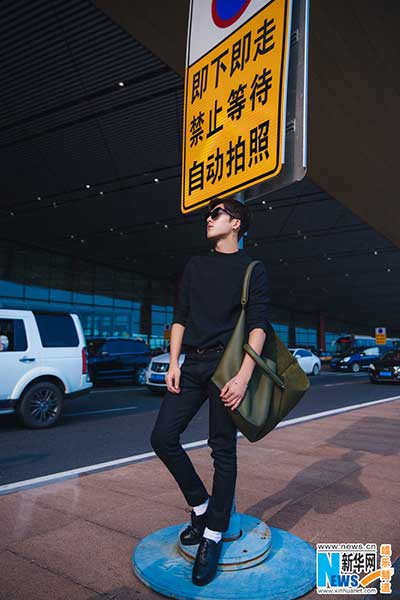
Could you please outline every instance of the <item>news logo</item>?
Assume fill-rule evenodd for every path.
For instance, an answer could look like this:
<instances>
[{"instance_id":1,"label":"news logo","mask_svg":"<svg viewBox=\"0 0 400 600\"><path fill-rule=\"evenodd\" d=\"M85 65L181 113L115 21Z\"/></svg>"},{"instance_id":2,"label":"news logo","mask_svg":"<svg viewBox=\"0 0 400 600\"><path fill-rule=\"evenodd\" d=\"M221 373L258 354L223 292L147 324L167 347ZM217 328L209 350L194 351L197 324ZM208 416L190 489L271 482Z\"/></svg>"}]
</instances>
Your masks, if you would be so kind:
<instances>
[{"instance_id":1,"label":"news logo","mask_svg":"<svg viewBox=\"0 0 400 600\"><path fill-rule=\"evenodd\" d=\"M378 562L377 544L361 544L338 543L334 544L317 544L316 567L317 593L322 595L327 594L377 594L379 590L381 594L392 594L391 581L394 571L391 562L391 544L380 544L379 565ZM375 587L370 587L370 583L380 579L380 590Z\"/></svg>"}]
</instances>

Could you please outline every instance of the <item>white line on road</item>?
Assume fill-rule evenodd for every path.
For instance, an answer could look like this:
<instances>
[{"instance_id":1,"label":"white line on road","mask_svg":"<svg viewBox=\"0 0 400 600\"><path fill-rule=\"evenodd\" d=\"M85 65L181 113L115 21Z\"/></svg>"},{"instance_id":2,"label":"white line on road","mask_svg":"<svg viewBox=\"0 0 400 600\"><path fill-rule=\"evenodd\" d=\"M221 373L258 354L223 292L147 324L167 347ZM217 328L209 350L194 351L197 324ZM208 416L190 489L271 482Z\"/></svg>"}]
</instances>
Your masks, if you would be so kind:
<instances>
[{"instance_id":1,"label":"white line on road","mask_svg":"<svg viewBox=\"0 0 400 600\"><path fill-rule=\"evenodd\" d=\"M73 413L69 413L62 415L65 417L71 417L85 415L92 415L106 413L118 412L125 411L129 411L137 409L137 406L132 406L130 407L123 407L110 409L106 409L89 411L84 411Z\"/></svg>"},{"instance_id":2,"label":"white line on road","mask_svg":"<svg viewBox=\"0 0 400 600\"><path fill-rule=\"evenodd\" d=\"M81 475L104 470L119 466L133 463L156 456L154 452L149 452L136 455L79 468L26 480L0 486L0 496L8 494L16 491L56 482L77 477ZM399 395L369 402L339 408L291 419L286 420L279 423L276 428L279 428L297 424L350 411L400 399ZM188 443L183 445L184 449L196 448L202 446L207 445L208 439ZM238 437L243 437L242 433L238 433Z\"/></svg>"},{"instance_id":3,"label":"white line on road","mask_svg":"<svg viewBox=\"0 0 400 600\"><path fill-rule=\"evenodd\" d=\"M330 387L334 386L351 385L361 385L357 382L343 382L341 383L326 384L322 384L319 386L313 386L316 387Z\"/></svg>"}]
</instances>

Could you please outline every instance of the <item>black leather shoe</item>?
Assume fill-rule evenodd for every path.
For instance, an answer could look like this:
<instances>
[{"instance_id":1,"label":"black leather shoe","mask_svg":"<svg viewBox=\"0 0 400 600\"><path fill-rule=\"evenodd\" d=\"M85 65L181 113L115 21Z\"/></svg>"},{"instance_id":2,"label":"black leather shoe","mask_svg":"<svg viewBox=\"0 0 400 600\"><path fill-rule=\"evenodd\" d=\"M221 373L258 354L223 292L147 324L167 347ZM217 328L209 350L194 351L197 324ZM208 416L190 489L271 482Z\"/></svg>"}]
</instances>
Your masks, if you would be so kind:
<instances>
[{"instance_id":1,"label":"black leather shoe","mask_svg":"<svg viewBox=\"0 0 400 600\"><path fill-rule=\"evenodd\" d=\"M202 586L208 584L215 577L223 543L223 539L217 542L204 537L201 540L197 553L192 573L192 582L196 585Z\"/></svg>"},{"instance_id":2,"label":"black leather shoe","mask_svg":"<svg viewBox=\"0 0 400 600\"><path fill-rule=\"evenodd\" d=\"M197 516L193 510L191 512L191 523L185 530L181 532L180 536L180 540L183 545L194 545L199 544L203 535L206 525L206 519L207 511L201 515Z\"/></svg>"}]
</instances>

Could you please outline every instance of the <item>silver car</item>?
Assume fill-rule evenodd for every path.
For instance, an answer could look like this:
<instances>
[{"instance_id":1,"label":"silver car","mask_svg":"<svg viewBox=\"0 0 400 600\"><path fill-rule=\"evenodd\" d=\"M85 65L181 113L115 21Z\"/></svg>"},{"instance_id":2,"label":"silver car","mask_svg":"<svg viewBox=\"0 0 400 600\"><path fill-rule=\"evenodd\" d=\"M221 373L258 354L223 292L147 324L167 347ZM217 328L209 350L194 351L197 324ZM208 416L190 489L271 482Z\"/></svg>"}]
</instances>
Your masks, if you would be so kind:
<instances>
[{"instance_id":1,"label":"silver car","mask_svg":"<svg viewBox=\"0 0 400 600\"><path fill-rule=\"evenodd\" d=\"M306 374L311 375L318 375L321 369L321 362L319 357L309 350L304 348L289 348L289 350L294 356L298 361L299 364Z\"/></svg>"},{"instance_id":2,"label":"silver car","mask_svg":"<svg viewBox=\"0 0 400 600\"><path fill-rule=\"evenodd\" d=\"M164 394L167 389L165 378L169 368L170 358L170 352L154 356L147 367L145 383L149 390L156 394ZM180 354L178 363L180 368L185 360L185 354Z\"/></svg>"}]
</instances>

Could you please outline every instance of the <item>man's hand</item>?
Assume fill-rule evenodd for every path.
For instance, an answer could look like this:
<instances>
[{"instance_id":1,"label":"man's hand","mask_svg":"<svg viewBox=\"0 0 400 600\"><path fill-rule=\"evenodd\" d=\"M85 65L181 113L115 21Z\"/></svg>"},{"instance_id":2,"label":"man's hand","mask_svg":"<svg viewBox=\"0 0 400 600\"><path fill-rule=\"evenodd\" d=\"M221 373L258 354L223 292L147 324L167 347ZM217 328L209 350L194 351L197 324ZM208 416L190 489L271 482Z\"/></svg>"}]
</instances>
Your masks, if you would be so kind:
<instances>
[{"instance_id":1,"label":"man's hand","mask_svg":"<svg viewBox=\"0 0 400 600\"><path fill-rule=\"evenodd\" d=\"M178 365L176 365L169 368L165 379L167 386L168 391L175 393L180 393L180 387L179 387L181 371Z\"/></svg>"},{"instance_id":2,"label":"man's hand","mask_svg":"<svg viewBox=\"0 0 400 600\"><path fill-rule=\"evenodd\" d=\"M227 408L234 410L239 406L245 394L247 387L248 383L246 379L238 374L227 382L221 390L220 395L222 400Z\"/></svg>"}]
</instances>

